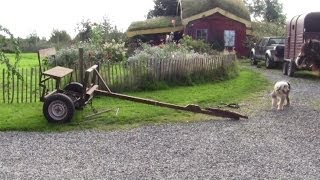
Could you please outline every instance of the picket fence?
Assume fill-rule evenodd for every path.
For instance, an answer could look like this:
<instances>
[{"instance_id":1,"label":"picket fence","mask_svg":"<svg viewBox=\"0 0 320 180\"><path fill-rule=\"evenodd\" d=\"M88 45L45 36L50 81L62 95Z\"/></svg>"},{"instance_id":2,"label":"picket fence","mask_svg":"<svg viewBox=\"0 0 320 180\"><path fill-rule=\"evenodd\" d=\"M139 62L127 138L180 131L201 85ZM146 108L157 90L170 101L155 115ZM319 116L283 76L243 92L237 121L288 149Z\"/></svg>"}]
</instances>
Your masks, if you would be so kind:
<instances>
[{"instance_id":1,"label":"picket fence","mask_svg":"<svg viewBox=\"0 0 320 180\"><path fill-rule=\"evenodd\" d=\"M236 56L232 54L227 55L211 56L207 58L191 59L173 59L161 60L151 59L145 62L141 61L134 62L104 63L99 66L99 71L103 78L107 83L111 90L115 92L128 91L134 90L147 78L156 81L168 81L166 82L179 81L179 77L184 77L189 74L196 73L200 75L220 68L230 66L236 58ZM8 76L8 73L6 69L2 69L0 80L0 103L25 103L38 102L42 91L39 83L40 71L38 67L31 68L22 68L17 71L22 75L23 79L19 79L15 76ZM72 81L81 82L79 68L76 66L72 67L74 70L72 77L67 77L62 80L62 87ZM55 87L55 80L49 80L45 82L49 90L53 90ZM91 64L88 63L84 68L89 68ZM48 68L45 68L44 71Z\"/></svg>"}]
</instances>

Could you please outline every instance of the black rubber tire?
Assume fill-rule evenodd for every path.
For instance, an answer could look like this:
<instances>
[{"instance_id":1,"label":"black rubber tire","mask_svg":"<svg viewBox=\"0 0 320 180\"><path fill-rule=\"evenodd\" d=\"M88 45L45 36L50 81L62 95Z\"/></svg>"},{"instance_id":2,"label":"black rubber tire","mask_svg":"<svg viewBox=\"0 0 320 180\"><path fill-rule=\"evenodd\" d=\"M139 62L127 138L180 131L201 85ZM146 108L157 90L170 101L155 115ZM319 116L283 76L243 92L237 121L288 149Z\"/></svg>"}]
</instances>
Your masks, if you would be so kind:
<instances>
[{"instance_id":1,"label":"black rubber tire","mask_svg":"<svg viewBox=\"0 0 320 180\"><path fill-rule=\"evenodd\" d=\"M78 94L75 96L81 96L83 92L83 85L81 83L77 82L72 82L70 83L64 87L64 90L68 92L74 92ZM82 104L78 101L74 101L75 109L80 110L84 109L83 108L80 104Z\"/></svg>"},{"instance_id":2,"label":"black rubber tire","mask_svg":"<svg viewBox=\"0 0 320 180\"><path fill-rule=\"evenodd\" d=\"M58 93L56 93L46 98L43 107L43 113L48 122L53 123L63 123L70 122L73 117L75 111L75 107L73 102L71 98L64 94Z\"/></svg>"},{"instance_id":3,"label":"black rubber tire","mask_svg":"<svg viewBox=\"0 0 320 180\"><path fill-rule=\"evenodd\" d=\"M77 82L72 82L70 83L64 87L64 90L67 91L71 91L76 92L82 94L83 90L83 85L81 83Z\"/></svg>"},{"instance_id":4,"label":"black rubber tire","mask_svg":"<svg viewBox=\"0 0 320 180\"><path fill-rule=\"evenodd\" d=\"M251 53L250 56L250 64L253 65L257 65L258 63L256 60L256 59L253 53Z\"/></svg>"},{"instance_id":5,"label":"black rubber tire","mask_svg":"<svg viewBox=\"0 0 320 180\"><path fill-rule=\"evenodd\" d=\"M288 75L289 77L293 77L295 70L295 65L293 61L289 61L291 62L288 62Z\"/></svg>"},{"instance_id":6,"label":"black rubber tire","mask_svg":"<svg viewBox=\"0 0 320 180\"><path fill-rule=\"evenodd\" d=\"M272 59L268 56L266 56L265 65L267 69L270 69L274 67L274 63Z\"/></svg>"},{"instance_id":7,"label":"black rubber tire","mask_svg":"<svg viewBox=\"0 0 320 180\"><path fill-rule=\"evenodd\" d=\"M288 75L288 62L283 62L282 67L282 71L283 75Z\"/></svg>"}]
</instances>

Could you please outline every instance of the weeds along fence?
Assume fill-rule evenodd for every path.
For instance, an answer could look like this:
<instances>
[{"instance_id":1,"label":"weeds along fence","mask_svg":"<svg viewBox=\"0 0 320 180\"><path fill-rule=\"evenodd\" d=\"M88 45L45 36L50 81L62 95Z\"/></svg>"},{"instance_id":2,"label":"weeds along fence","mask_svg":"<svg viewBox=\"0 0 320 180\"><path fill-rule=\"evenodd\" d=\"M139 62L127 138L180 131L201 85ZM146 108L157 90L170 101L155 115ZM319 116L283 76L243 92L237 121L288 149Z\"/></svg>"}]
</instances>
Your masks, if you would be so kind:
<instances>
[{"instance_id":1,"label":"weeds along fence","mask_svg":"<svg viewBox=\"0 0 320 180\"><path fill-rule=\"evenodd\" d=\"M229 54L231 55L226 55L212 56L208 58L198 59L173 59L161 60L151 59L147 61L126 62L114 63L109 62L101 65L100 64L99 71L103 78L107 83L111 90L115 92L130 91L141 89L146 83L162 81L176 83L182 81L187 81L191 75L201 76L212 75L220 71L217 70L224 68L229 67L236 58L235 55ZM40 98L42 90L39 84L40 72L39 68L33 67L35 68L22 68L17 71L22 75L23 80L13 76L8 76L8 73L6 69L1 69L0 84L0 103L25 103L38 102ZM71 81L81 82L79 67L73 67L74 71L71 76L65 77L61 82L63 87ZM55 90L55 81L51 79L45 82L45 84L50 91ZM85 69L89 68L93 63L86 63ZM44 71L48 69L49 68L45 68Z\"/></svg>"}]
</instances>

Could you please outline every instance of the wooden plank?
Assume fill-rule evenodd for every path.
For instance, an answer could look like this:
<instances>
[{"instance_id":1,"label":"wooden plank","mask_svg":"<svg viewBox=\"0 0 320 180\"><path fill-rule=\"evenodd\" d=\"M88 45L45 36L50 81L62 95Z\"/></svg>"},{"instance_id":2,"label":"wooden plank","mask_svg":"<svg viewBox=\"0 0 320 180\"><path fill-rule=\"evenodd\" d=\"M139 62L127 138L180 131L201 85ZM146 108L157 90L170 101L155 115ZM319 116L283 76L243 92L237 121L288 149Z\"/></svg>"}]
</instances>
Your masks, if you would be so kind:
<instances>
[{"instance_id":1,"label":"wooden plank","mask_svg":"<svg viewBox=\"0 0 320 180\"><path fill-rule=\"evenodd\" d=\"M110 86L111 84L111 77L110 66L110 62L108 62L107 65L107 70L108 78L107 78Z\"/></svg>"},{"instance_id":2,"label":"wooden plank","mask_svg":"<svg viewBox=\"0 0 320 180\"><path fill-rule=\"evenodd\" d=\"M94 74L96 74L101 82L105 89L106 90L109 92L111 92L111 91L107 84L103 79L102 77L96 69L95 70Z\"/></svg>"},{"instance_id":3,"label":"wooden plank","mask_svg":"<svg viewBox=\"0 0 320 180\"><path fill-rule=\"evenodd\" d=\"M79 48L79 70L80 82L83 83L83 78L84 76L83 77L84 73L83 75L84 71L84 53L83 48Z\"/></svg>"},{"instance_id":4,"label":"wooden plank","mask_svg":"<svg viewBox=\"0 0 320 180\"><path fill-rule=\"evenodd\" d=\"M11 99L10 103L13 103L14 99L14 96L15 92L14 94L15 90L15 75L13 75L13 71L12 70L12 75L11 80L12 78L12 88Z\"/></svg>"},{"instance_id":5,"label":"wooden plank","mask_svg":"<svg viewBox=\"0 0 320 180\"><path fill-rule=\"evenodd\" d=\"M175 62L175 80L178 81L179 81L179 65L180 59L177 59Z\"/></svg>"},{"instance_id":6,"label":"wooden plank","mask_svg":"<svg viewBox=\"0 0 320 180\"><path fill-rule=\"evenodd\" d=\"M113 72L114 67L114 63L111 63L111 69L112 83L113 87L115 87L116 81L115 83L114 70Z\"/></svg>"},{"instance_id":7,"label":"wooden plank","mask_svg":"<svg viewBox=\"0 0 320 180\"><path fill-rule=\"evenodd\" d=\"M2 81L3 80L2 84L3 92L3 103L7 102L6 101L5 96L5 70L3 67L2 74L2 79L3 77Z\"/></svg>"},{"instance_id":8,"label":"wooden plank","mask_svg":"<svg viewBox=\"0 0 320 180\"><path fill-rule=\"evenodd\" d=\"M167 67L168 65L168 75L166 80L169 81L171 80L171 75L172 73L171 68L172 70L171 65L173 60L171 58L170 61L169 60Z\"/></svg>"},{"instance_id":9,"label":"wooden plank","mask_svg":"<svg viewBox=\"0 0 320 180\"><path fill-rule=\"evenodd\" d=\"M26 94L24 95L26 95L25 98L26 101L25 102L29 101L28 100L28 70L26 67L26 73L25 78L26 76L25 81Z\"/></svg>"},{"instance_id":10,"label":"wooden plank","mask_svg":"<svg viewBox=\"0 0 320 180\"><path fill-rule=\"evenodd\" d=\"M163 74L162 72L163 66L162 68L163 64L163 59L162 59L159 61L158 62L159 72L158 70L159 74L158 76L160 76L158 78L161 82Z\"/></svg>"},{"instance_id":11,"label":"wooden plank","mask_svg":"<svg viewBox=\"0 0 320 180\"><path fill-rule=\"evenodd\" d=\"M122 75L122 71L121 68L122 70L121 62L119 63L117 63L117 67L119 68L119 79L120 87L121 91L123 87L123 81L122 77L123 79Z\"/></svg>"},{"instance_id":12,"label":"wooden plank","mask_svg":"<svg viewBox=\"0 0 320 180\"><path fill-rule=\"evenodd\" d=\"M113 72L114 80L115 84L118 90L118 73L116 65L116 63L113 63L112 69L115 70Z\"/></svg>"},{"instance_id":13,"label":"wooden plank","mask_svg":"<svg viewBox=\"0 0 320 180\"><path fill-rule=\"evenodd\" d=\"M42 59L56 54L56 49L54 48L48 48L46 49L40 49L38 53L40 60L42 60Z\"/></svg>"},{"instance_id":14,"label":"wooden plank","mask_svg":"<svg viewBox=\"0 0 320 180\"><path fill-rule=\"evenodd\" d=\"M167 75L167 79L165 80L170 81L171 75L171 69L172 59L170 59L167 63L168 68L167 66L168 70Z\"/></svg>"},{"instance_id":15,"label":"wooden plank","mask_svg":"<svg viewBox=\"0 0 320 180\"><path fill-rule=\"evenodd\" d=\"M108 64L105 64L104 67L104 78L107 84L110 85L110 79L108 73L109 73L108 70Z\"/></svg>"},{"instance_id":16,"label":"wooden plank","mask_svg":"<svg viewBox=\"0 0 320 180\"><path fill-rule=\"evenodd\" d=\"M20 91L19 85L20 81L19 83L20 79L18 78L17 78L17 82L16 91L16 102L19 103L19 89ZM19 69L17 69L17 71L20 75L21 74Z\"/></svg>"},{"instance_id":17,"label":"wooden plank","mask_svg":"<svg viewBox=\"0 0 320 180\"><path fill-rule=\"evenodd\" d=\"M55 67L50 69L42 73L45 75L55 78L60 78L64 77L69 74L73 72L73 69L57 66Z\"/></svg>"},{"instance_id":18,"label":"wooden plank","mask_svg":"<svg viewBox=\"0 0 320 180\"><path fill-rule=\"evenodd\" d=\"M79 81L78 80L78 73L77 66L74 66L74 75L75 73L74 79L75 77L74 81L77 82L81 82Z\"/></svg>"},{"instance_id":19,"label":"wooden plank","mask_svg":"<svg viewBox=\"0 0 320 180\"><path fill-rule=\"evenodd\" d=\"M24 74L24 70L22 67L22 74L21 74L23 78L23 81L21 81L21 101L23 104L24 100L24 84L25 78Z\"/></svg>"},{"instance_id":20,"label":"wooden plank","mask_svg":"<svg viewBox=\"0 0 320 180\"><path fill-rule=\"evenodd\" d=\"M32 88L33 80L34 68L31 68L30 82L30 94L29 99L30 97L29 102L32 102Z\"/></svg>"},{"instance_id":21,"label":"wooden plank","mask_svg":"<svg viewBox=\"0 0 320 180\"><path fill-rule=\"evenodd\" d=\"M127 69L128 71L127 66L125 63L122 63L122 65L124 76L124 90L126 90L127 89L129 85L128 80L128 73Z\"/></svg>"},{"instance_id":22,"label":"wooden plank","mask_svg":"<svg viewBox=\"0 0 320 180\"><path fill-rule=\"evenodd\" d=\"M133 75L134 77L133 70L133 64L135 63L130 63L129 65L128 63L129 69L129 75L130 73L129 78L130 82L130 86L133 87Z\"/></svg>"},{"instance_id":23,"label":"wooden plank","mask_svg":"<svg viewBox=\"0 0 320 180\"><path fill-rule=\"evenodd\" d=\"M35 74L34 83L34 102L36 102L37 96L37 88L38 84L37 77L38 76L37 72L37 68L35 68L35 72L34 76Z\"/></svg>"},{"instance_id":24,"label":"wooden plank","mask_svg":"<svg viewBox=\"0 0 320 180\"><path fill-rule=\"evenodd\" d=\"M10 76L8 74L7 79L7 103L10 103L10 78L9 80Z\"/></svg>"}]
</instances>

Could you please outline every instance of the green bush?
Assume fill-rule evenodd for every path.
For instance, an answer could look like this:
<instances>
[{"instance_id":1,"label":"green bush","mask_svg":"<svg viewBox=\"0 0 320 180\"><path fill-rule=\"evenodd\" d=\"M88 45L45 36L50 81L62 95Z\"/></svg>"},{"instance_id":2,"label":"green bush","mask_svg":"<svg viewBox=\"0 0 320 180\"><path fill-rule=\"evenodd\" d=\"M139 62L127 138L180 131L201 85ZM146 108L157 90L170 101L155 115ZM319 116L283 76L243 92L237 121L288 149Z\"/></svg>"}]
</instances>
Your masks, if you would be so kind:
<instances>
[{"instance_id":1,"label":"green bush","mask_svg":"<svg viewBox=\"0 0 320 180\"><path fill-rule=\"evenodd\" d=\"M146 74L142 77L141 83L137 87L138 90L148 90L165 89L171 86L190 86L203 83L215 81L220 81L225 79L229 79L235 77L238 73L238 68L234 62L230 67L224 68L220 68L206 72L202 71L202 70L194 72L186 73L179 73L172 76L173 78L169 80L163 81L165 80L160 81L154 78L152 75ZM128 59L128 64L133 63L138 61L143 63L148 64L153 63L153 60L161 61L160 60L168 61L176 59L178 60L181 59L201 59L211 57L206 53L201 54L194 51L193 48L186 46L187 43L183 44L184 43L179 44L172 43L159 46L153 46L146 44L142 44L140 48L135 51L135 54ZM139 67L136 71L142 71ZM148 69L148 71L153 71L153 69Z\"/></svg>"},{"instance_id":2,"label":"green bush","mask_svg":"<svg viewBox=\"0 0 320 180\"><path fill-rule=\"evenodd\" d=\"M56 57L49 57L47 60L47 64L50 66L65 66L69 67L77 62L75 61L79 59L79 54L78 52L79 50L75 48L65 48L58 51L57 52L55 56Z\"/></svg>"},{"instance_id":3,"label":"green bush","mask_svg":"<svg viewBox=\"0 0 320 180\"><path fill-rule=\"evenodd\" d=\"M83 48L84 50L84 60L86 61L90 61L96 63L102 63L108 61L112 61L116 62L123 61L127 59L126 54L125 43L112 41L113 42L107 42L101 47L97 47L95 44L91 43L85 43L83 42L79 43L77 47L65 48L58 50L56 55L57 56L48 58L47 63L50 66L65 66L69 67L73 65L78 63L77 61L79 58L79 47Z\"/></svg>"},{"instance_id":4,"label":"green bush","mask_svg":"<svg viewBox=\"0 0 320 180\"><path fill-rule=\"evenodd\" d=\"M218 51L214 50L212 46L204 41L205 40L196 40L191 37L192 36L184 35L180 42L187 50L192 51L192 50L198 53L204 54L203 53L211 54L212 55L219 54Z\"/></svg>"}]
</instances>

